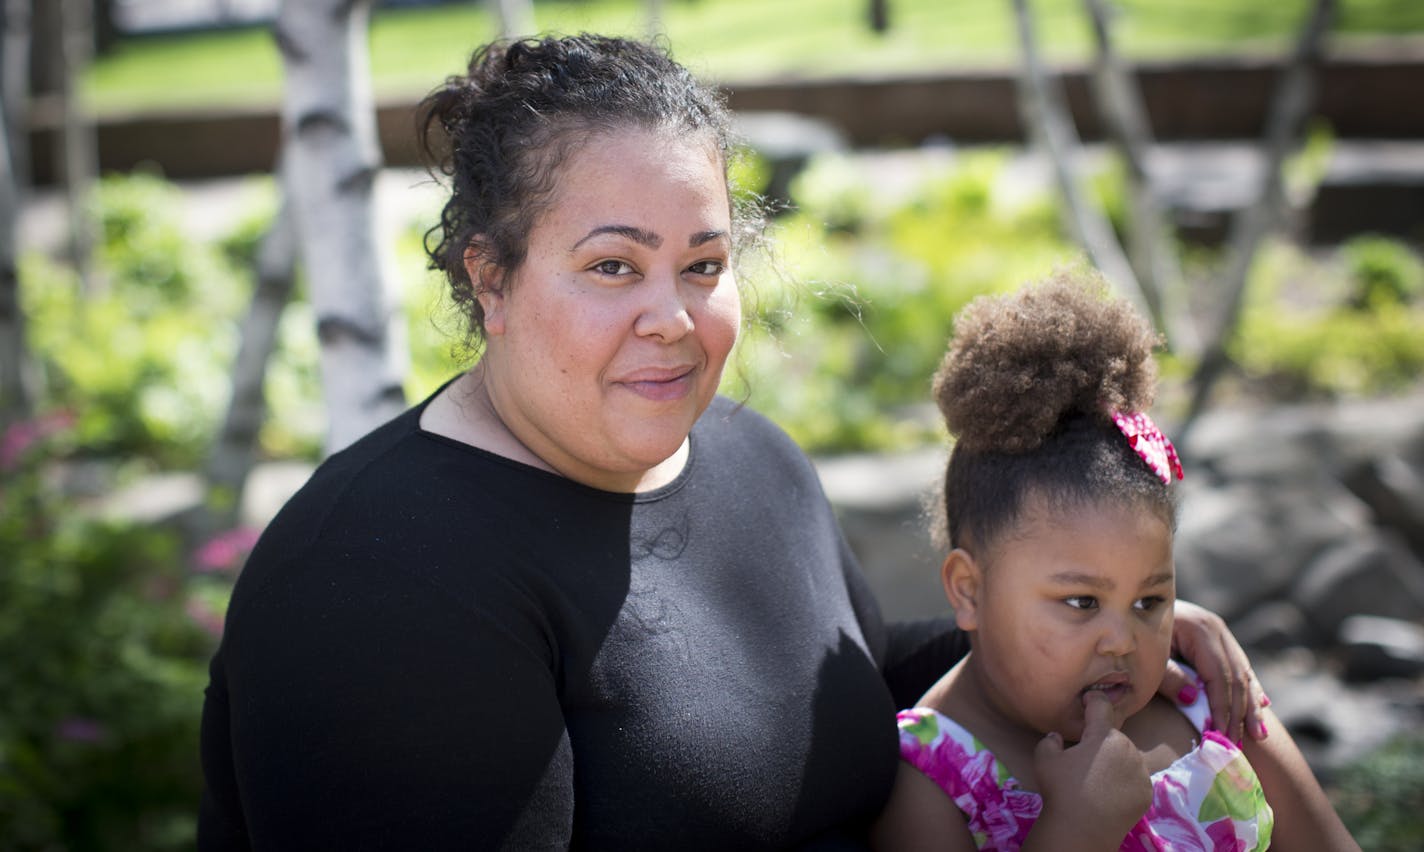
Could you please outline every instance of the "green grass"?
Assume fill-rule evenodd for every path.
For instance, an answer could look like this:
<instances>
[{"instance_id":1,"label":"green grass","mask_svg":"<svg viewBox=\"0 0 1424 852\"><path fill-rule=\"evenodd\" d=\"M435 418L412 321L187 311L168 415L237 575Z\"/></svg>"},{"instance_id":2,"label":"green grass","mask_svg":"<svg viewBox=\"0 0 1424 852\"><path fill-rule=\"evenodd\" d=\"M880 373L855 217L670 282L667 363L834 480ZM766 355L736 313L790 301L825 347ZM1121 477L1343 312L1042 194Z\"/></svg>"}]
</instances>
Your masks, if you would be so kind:
<instances>
[{"instance_id":1,"label":"green grass","mask_svg":"<svg viewBox=\"0 0 1424 852\"><path fill-rule=\"evenodd\" d=\"M868 30L865 0L664 0L664 27L676 57L707 78L731 81L781 74L831 75L870 73L908 73L953 67L1008 66L1017 59L1011 4L1005 0L890 0L892 31L880 37ZM128 39L94 64L85 91L95 111L185 109L273 103L281 96L281 61L265 28ZM1310 0L1119 0L1117 30L1120 44L1129 56L1157 58L1250 50L1283 51L1311 5ZM495 25L484 3L471 1L437 8L377 10L371 32L372 69L377 97L402 98L422 94L446 76L460 70L472 47L494 36ZM647 28L642 0L540 0L534 5L539 29L562 32L592 31L641 36ZM1424 34L1424 3L1417 0L1341 0L1335 32L1344 35ZM1086 57L1090 42L1080 0L1036 0L1033 5L1043 43L1055 59Z\"/></svg>"}]
</instances>

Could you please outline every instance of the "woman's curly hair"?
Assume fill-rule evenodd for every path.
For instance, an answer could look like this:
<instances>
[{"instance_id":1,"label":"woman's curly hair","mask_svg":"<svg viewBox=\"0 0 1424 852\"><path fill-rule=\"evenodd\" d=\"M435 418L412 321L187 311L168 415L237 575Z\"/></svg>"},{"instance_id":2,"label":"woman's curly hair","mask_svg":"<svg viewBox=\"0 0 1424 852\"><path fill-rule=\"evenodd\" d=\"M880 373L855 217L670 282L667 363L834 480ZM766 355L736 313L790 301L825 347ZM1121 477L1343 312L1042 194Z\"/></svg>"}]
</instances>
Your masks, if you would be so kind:
<instances>
[{"instance_id":1,"label":"woman's curly hair","mask_svg":"<svg viewBox=\"0 0 1424 852\"><path fill-rule=\"evenodd\" d=\"M943 502L949 547L987 548L1019 518L1030 496L1060 507L1110 500L1152 507L1171 525L1175 522L1175 501L1169 489L1131 447L1111 419L1112 412L1145 412L1153 404L1156 376L1153 352L1160 338L1126 301L1110 298L1102 276L1088 270L1066 270L1010 296L977 298L958 315L950 347L934 378L933 393L955 442L946 471Z\"/></svg>"},{"instance_id":2,"label":"woman's curly hair","mask_svg":"<svg viewBox=\"0 0 1424 852\"><path fill-rule=\"evenodd\" d=\"M447 177L451 192L438 224L426 232L425 245L431 267L447 275L456 307L469 319L468 341L475 346L483 339L483 314L464 262L466 250L477 237L486 264L510 272L525 260L529 230L554 197L561 166L591 134L630 128L680 131L702 135L719 151L725 169L735 149L732 117L720 92L701 83L657 46L631 40L585 34L491 43L473 52L466 74L452 77L422 100L417 113L418 142L431 169Z\"/></svg>"}]
</instances>

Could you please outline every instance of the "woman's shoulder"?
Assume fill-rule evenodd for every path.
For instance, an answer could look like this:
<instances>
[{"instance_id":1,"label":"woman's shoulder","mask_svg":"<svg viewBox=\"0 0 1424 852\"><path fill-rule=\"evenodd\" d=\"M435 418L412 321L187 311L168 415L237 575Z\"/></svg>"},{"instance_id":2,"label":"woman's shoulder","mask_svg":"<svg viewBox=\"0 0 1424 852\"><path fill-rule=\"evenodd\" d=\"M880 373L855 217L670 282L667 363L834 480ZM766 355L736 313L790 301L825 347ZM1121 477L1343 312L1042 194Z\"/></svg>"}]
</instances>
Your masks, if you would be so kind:
<instances>
[{"instance_id":1,"label":"woman's shoulder","mask_svg":"<svg viewBox=\"0 0 1424 852\"><path fill-rule=\"evenodd\" d=\"M788 464L812 471L810 460L795 441L778 425L769 418L742 402L718 395L699 419L693 430L693 440L704 449L728 458L742 458L760 464Z\"/></svg>"}]
</instances>

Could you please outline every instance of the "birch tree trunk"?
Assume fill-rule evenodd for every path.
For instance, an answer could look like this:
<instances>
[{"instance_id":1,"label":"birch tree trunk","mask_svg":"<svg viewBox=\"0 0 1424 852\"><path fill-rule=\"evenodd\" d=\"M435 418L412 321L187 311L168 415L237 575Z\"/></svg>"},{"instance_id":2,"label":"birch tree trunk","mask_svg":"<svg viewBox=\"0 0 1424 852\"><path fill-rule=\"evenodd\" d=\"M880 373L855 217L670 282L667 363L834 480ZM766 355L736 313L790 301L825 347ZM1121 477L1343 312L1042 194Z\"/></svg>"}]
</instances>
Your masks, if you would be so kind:
<instances>
[{"instance_id":1,"label":"birch tree trunk","mask_svg":"<svg viewBox=\"0 0 1424 852\"><path fill-rule=\"evenodd\" d=\"M1079 139L1059 90L1049 78L1041 62L1027 0L1013 0L1023 66L1019 86L1019 109L1027 132L1047 154L1067 210L1068 224L1093 263L1115 289L1145 315L1152 315L1140 284L1105 215L1087 196L1079 164Z\"/></svg>"},{"instance_id":2,"label":"birch tree trunk","mask_svg":"<svg viewBox=\"0 0 1424 852\"><path fill-rule=\"evenodd\" d=\"M889 7L888 0L869 0L868 14L870 29L877 34L884 34L890 29Z\"/></svg>"},{"instance_id":3,"label":"birch tree trunk","mask_svg":"<svg viewBox=\"0 0 1424 852\"><path fill-rule=\"evenodd\" d=\"M664 34L663 9L664 4L663 0L645 0L646 18L646 36L651 39Z\"/></svg>"},{"instance_id":4,"label":"birch tree trunk","mask_svg":"<svg viewBox=\"0 0 1424 852\"><path fill-rule=\"evenodd\" d=\"M3 33L0 37L0 99L6 112L8 138L9 166L19 192L19 197L22 203L30 187L29 117L31 45L33 20L30 6L31 0L3 0L0 13L3 17Z\"/></svg>"},{"instance_id":5,"label":"birch tree trunk","mask_svg":"<svg viewBox=\"0 0 1424 852\"><path fill-rule=\"evenodd\" d=\"M1178 431L1183 436L1205 408L1212 389L1229 364L1227 347L1237 328L1251 266L1263 240L1277 225L1286 202L1282 166L1286 157L1302 143L1302 129L1314 102L1314 73L1323 49L1323 41L1335 14L1336 0L1316 0L1291 57L1281 75L1268 113L1262 151L1263 166L1262 185L1254 203L1235 217L1229 239L1225 269L1219 279L1222 285L1220 307L1208 331L1201 358L1191 381L1192 395L1185 421Z\"/></svg>"},{"instance_id":6,"label":"birch tree trunk","mask_svg":"<svg viewBox=\"0 0 1424 852\"><path fill-rule=\"evenodd\" d=\"M94 266L95 228L86 200L97 176L97 154L94 128L84 112L79 93L79 82L92 59L93 47L93 8L90 0L59 0L60 18L60 108L62 112L62 131L59 137L58 159L61 164L69 217L71 254L85 291L93 294L101 286Z\"/></svg>"},{"instance_id":7,"label":"birch tree trunk","mask_svg":"<svg viewBox=\"0 0 1424 852\"><path fill-rule=\"evenodd\" d=\"M31 399L26 372L28 353L25 338L24 318L19 301L16 247L20 195L11 162L9 140L11 136L7 105L0 105L0 432L15 422L28 418L31 412Z\"/></svg>"},{"instance_id":8,"label":"birch tree trunk","mask_svg":"<svg viewBox=\"0 0 1424 852\"><path fill-rule=\"evenodd\" d=\"M532 35L535 31L535 24L532 0L489 0L493 6L496 14L500 37L504 39L516 39Z\"/></svg>"},{"instance_id":9,"label":"birch tree trunk","mask_svg":"<svg viewBox=\"0 0 1424 852\"><path fill-rule=\"evenodd\" d=\"M246 480L256 460L259 432L266 415L264 384L267 366L276 347L280 320L294 288L297 247L291 204L286 198L258 247L256 262L256 285L249 311L242 326L240 343L233 370L231 398L222 427L207 460L205 473L208 490L218 498L209 502L212 516L204 535L232 527L236 521Z\"/></svg>"},{"instance_id":10,"label":"birch tree trunk","mask_svg":"<svg viewBox=\"0 0 1424 852\"><path fill-rule=\"evenodd\" d=\"M1127 257L1138 279L1155 324L1165 333L1169 348L1181 354L1194 355L1200 348L1199 338L1185 301L1184 279L1171 232L1171 225L1148 173L1147 162L1153 137L1141 94L1131 73L1124 65L1113 44L1106 0L1084 0L1092 23L1097 50L1093 74L1095 102L1107 134L1123 162L1126 173L1128 214L1126 223Z\"/></svg>"},{"instance_id":11,"label":"birch tree trunk","mask_svg":"<svg viewBox=\"0 0 1424 852\"><path fill-rule=\"evenodd\" d=\"M375 183L381 163L370 84L367 40L371 0L283 0L274 29L285 69L283 116L284 188L292 206L301 263L307 275L321 345L320 368L328 418L326 452L335 452L404 409L405 339L389 286L386 260L377 236L374 201Z\"/></svg>"},{"instance_id":12,"label":"birch tree trunk","mask_svg":"<svg viewBox=\"0 0 1424 852\"><path fill-rule=\"evenodd\" d=\"M32 412L32 394L27 367L28 363L24 316L20 303L17 264L17 230L27 173L25 105L28 99L29 9L27 0L7 0L0 10L0 26L0 67L4 73L3 88L0 92L0 432L15 422L29 418Z\"/></svg>"}]
</instances>

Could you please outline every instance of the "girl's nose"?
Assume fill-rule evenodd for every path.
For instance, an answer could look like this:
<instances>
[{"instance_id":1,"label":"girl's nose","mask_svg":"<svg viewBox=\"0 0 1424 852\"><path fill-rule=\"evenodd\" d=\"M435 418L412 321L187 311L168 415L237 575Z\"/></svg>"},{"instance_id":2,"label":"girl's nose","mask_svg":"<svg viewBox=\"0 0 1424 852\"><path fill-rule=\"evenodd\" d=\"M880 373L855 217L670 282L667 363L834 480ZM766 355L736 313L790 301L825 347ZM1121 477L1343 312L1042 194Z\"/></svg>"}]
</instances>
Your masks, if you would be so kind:
<instances>
[{"instance_id":1,"label":"girl's nose","mask_svg":"<svg viewBox=\"0 0 1424 852\"><path fill-rule=\"evenodd\" d=\"M1103 617L1102 630L1100 634L1097 649L1099 654L1110 656L1124 656L1135 650L1136 644L1136 637L1131 625L1126 618L1106 613Z\"/></svg>"}]
</instances>

